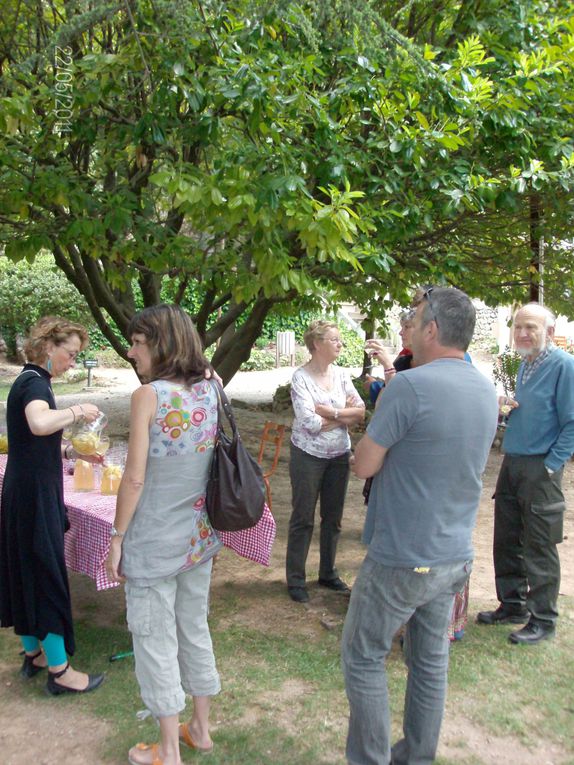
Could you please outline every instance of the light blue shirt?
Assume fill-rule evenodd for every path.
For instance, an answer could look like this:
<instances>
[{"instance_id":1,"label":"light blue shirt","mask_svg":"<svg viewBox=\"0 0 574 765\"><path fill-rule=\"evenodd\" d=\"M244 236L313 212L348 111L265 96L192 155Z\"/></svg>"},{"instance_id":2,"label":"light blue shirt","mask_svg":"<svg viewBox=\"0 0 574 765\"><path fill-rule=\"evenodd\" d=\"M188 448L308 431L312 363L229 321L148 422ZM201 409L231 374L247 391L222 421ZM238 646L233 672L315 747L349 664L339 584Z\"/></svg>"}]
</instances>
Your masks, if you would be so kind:
<instances>
[{"instance_id":1,"label":"light blue shirt","mask_svg":"<svg viewBox=\"0 0 574 765\"><path fill-rule=\"evenodd\" d=\"M531 375L525 383L523 382L524 362L518 372L515 400L519 403L519 407L511 411L503 441L503 451L512 456L545 455L544 465L552 471L559 470L574 452L574 357L560 349L555 349Z\"/></svg>"},{"instance_id":2,"label":"light blue shirt","mask_svg":"<svg viewBox=\"0 0 574 765\"><path fill-rule=\"evenodd\" d=\"M384 401L375 412L366 431L373 441L388 449L382 468L374 477L363 538L369 546L368 556L385 565L397 567L437 566L473 558L471 538L482 487L481 477L496 430L498 415L496 391L492 383L478 369L460 359L444 358L400 373L384 393Z\"/></svg>"}]
</instances>

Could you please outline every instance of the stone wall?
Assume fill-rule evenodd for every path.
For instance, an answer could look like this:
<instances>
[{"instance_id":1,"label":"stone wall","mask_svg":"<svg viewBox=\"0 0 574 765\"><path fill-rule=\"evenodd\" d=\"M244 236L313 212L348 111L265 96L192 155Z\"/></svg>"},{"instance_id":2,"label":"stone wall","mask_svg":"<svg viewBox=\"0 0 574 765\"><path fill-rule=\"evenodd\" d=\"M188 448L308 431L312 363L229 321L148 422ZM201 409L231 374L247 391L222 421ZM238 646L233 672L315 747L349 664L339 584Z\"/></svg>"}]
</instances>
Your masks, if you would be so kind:
<instances>
[{"instance_id":1,"label":"stone wall","mask_svg":"<svg viewBox=\"0 0 574 765\"><path fill-rule=\"evenodd\" d=\"M473 346L478 347L484 350L491 350L497 343L498 319L498 309L481 305L476 307L477 312L475 329L473 339Z\"/></svg>"}]
</instances>

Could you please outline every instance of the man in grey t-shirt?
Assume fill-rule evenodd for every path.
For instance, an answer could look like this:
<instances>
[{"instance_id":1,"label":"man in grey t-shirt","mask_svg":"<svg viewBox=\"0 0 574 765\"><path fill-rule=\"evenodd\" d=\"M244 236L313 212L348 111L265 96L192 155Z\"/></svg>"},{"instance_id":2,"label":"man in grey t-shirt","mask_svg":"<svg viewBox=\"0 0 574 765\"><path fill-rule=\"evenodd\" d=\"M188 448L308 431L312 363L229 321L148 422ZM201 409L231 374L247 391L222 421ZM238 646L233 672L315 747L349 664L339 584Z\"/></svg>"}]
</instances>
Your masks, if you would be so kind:
<instances>
[{"instance_id":1,"label":"man in grey t-shirt","mask_svg":"<svg viewBox=\"0 0 574 765\"><path fill-rule=\"evenodd\" d=\"M463 360L474 330L475 310L466 294L453 288L430 288L425 292L415 314L412 344L415 368L401 373L385 391L366 433L356 448L354 471L359 478L374 476L364 534L369 549L354 586L342 640L343 667L350 708L350 719L346 754L350 765L430 765L435 757L445 701L449 646L447 630L455 593L463 586L471 570L473 555L471 537L481 492L481 477L496 429L498 410L495 387L474 367ZM405 653L409 673L405 703L403 738L391 748L385 662L395 632L406 623Z\"/></svg>"}]
</instances>

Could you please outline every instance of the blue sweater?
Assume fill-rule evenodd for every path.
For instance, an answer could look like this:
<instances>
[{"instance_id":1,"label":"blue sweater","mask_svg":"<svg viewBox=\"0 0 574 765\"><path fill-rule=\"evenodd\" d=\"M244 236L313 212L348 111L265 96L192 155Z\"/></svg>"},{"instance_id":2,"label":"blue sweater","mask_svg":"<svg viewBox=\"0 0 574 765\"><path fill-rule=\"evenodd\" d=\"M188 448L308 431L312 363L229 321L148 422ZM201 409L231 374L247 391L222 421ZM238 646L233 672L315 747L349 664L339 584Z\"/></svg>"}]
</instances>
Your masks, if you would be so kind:
<instances>
[{"instance_id":1,"label":"blue sweater","mask_svg":"<svg viewBox=\"0 0 574 765\"><path fill-rule=\"evenodd\" d=\"M545 455L544 465L554 471L558 470L570 457L574 452L574 357L560 349L555 349L528 380L526 384L522 383L524 364L519 368L515 398L520 406L511 412L503 441L503 451L510 455Z\"/></svg>"}]
</instances>

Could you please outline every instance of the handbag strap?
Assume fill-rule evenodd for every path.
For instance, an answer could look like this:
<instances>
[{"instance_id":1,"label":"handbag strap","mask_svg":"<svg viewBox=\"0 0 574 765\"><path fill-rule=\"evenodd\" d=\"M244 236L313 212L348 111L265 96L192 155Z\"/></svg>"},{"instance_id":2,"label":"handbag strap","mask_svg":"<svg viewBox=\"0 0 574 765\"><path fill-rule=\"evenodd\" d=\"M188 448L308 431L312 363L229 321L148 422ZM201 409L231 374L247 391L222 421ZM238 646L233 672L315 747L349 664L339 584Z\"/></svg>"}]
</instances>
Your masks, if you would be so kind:
<instances>
[{"instance_id":1,"label":"handbag strap","mask_svg":"<svg viewBox=\"0 0 574 765\"><path fill-rule=\"evenodd\" d=\"M223 388L219 382L212 378L210 381L216 392L218 399L218 407L219 411L223 410L231 426L232 431L235 436L237 433L237 427L231 405ZM219 429L221 426L220 417L218 424Z\"/></svg>"}]
</instances>

